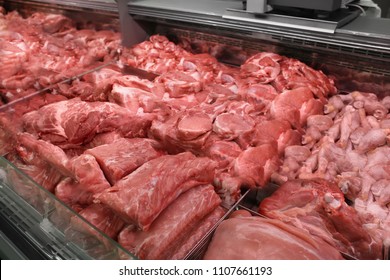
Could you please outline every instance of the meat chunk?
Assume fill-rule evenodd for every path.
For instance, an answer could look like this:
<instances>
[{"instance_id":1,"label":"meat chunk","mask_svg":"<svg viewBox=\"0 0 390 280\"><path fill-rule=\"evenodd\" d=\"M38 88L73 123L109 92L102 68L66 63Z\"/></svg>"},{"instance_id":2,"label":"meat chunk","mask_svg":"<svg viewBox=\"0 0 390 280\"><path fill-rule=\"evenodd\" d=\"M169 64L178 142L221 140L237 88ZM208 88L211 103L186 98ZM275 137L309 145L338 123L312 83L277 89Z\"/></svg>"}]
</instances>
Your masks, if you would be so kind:
<instances>
[{"instance_id":1,"label":"meat chunk","mask_svg":"<svg viewBox=\"0 0 390 280\"><path fill-rule=\"evenodd\" d=\"M99 204L92 204L79 212L80 215L97 228L103 232L112 239L116 240L119 233L125 225L125 223L107 207L103 205ZM83 231L89 232L90 228L83 223L81 223L81 220L77 218L71 220L71 224L75 229L79 229ZM92 234L95 234L95 231L91 231Z\"/></svg>"},{"instance_id":2,"label":"meat chunk","mask_svg":"<svg viewBox=\"0 0 390 280\"><path fill-rule=\"evenodd\" d=\"M158 157L164 153L159 148L159 144L154 140L142 138L135 138L131 139L121 138L110 144L102 145L86 151L86 153L95 157L111 185L113 185L119 180L132 172L141 165L150 160Z\"/></svg>"},{"instance_id":3,"label":"meat chunk","mask_svg":"<svg viewBox=\"0 0 390 280\"><path fill-rule=\"evenodd\" d=\"M144 137L146 128L151 125L151 120L145 117L136 116L126 109L114 104L106 102L85 102L75 98L75 99L58 102L44 106L38 110L25 114L23 118L25 129L32 134L59 146L64 147L74 146L89 143L97 133L118 130L124 137Z\"/></svg>"},{"instance_id":4,"label":"meat chunk","mask_svg":"<svg viewBox=\"0 0 390 280\"><path fill-rule=\"evenodd\" d=\"M206 185L193 188L183 193L167 207L153 223L148 231L137 231L131 226L124 229L120 234L118 240L122 246L142 259L169 259L178 247L180 245L180 241L187 238L190 231L195 228L199 222L219 205L221 201L211 185Z\"/></svg>"},{"instance_id":5,"label":"meat chunk","mask_svg":"<svg viewBox=\"0 0 390 280\"><path fill-rule=\"evenodd\" d=\"M306 260L343 259L340 253L332 246L300 229L276 220L267 219L259 217L235 217L224 221L218 226L204 257L205 260L270 260Z\"/></svg>"},{"instance_id":6,"label":"meat chunk","mask_svg":"<svg viewBox=\"0 0 390 280\"><path fill-rule=\"evenodd\" d=\"M133 223L143 230L148 230L152 223L166 207L182 193L189 189L199 185L210 183L212 182L216 165L213 161L207 158L197 158L192 154L188 152L175 155L165 155L149 161L132 173L120 180L111 188L96 196L94 201L102 203L113 209L117 213L128 223Z\"/></svg>"},{"instance_id":7,"label":"meat chunk","mask_svg":"<svg viewBox=\"0 0 390 280\"><path fill-rule=\"evenodd\" d=\"M263 200L259 207L259 212L268 217L285 221L291 224L304 229L312 235L319 237L342 252L347 253L359 259L380 259L382 248L378 241L372 238L362 226L362 222L354 208L346 204L343 195L336 184L325 180L318 179L316 180L291 180L282 185L269 197Z\"/></svg>"},{"instance_id":8,"label":"meat chunk","mask_svg":"<svg viewBox=\"0 0 390 280\"><path fill-rule=\"evenodd\" d=\"M71 171L72 177L68 177L62 180L55 188L55 195L62 201L71 206L86 206L92 204L93 199L93 195L98 194L111 187L110 186L98 164L94 157L92 155L84 154L71 160L68 164L69 170Z\"/></svg>"}]
</instances>

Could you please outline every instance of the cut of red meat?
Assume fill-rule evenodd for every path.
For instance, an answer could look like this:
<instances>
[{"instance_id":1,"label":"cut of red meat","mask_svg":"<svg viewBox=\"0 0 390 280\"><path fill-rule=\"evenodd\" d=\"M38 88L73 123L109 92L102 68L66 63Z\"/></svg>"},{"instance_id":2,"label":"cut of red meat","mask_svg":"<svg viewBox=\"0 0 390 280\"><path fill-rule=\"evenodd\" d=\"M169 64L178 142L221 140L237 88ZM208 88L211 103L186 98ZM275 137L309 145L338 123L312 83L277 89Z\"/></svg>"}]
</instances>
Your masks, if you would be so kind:
<instances>
[{"instance_id":1,"label":"cut of red meat","mask_svg":"<svg viewBox=\"0 0 390 280\"><path fill-rule=\"evenodd\" d=\"M217 208L221 201L211 185L206 185L193 188L185 192L172 202L160 215L153 223L148 231L137 231L131 226L126 228L119 234L118 241L122 246L142 259L169 259L180 244L179 240L187 239L189 232L207 215Z\"/></svg>"},{"instance_id":2,"label":"cut of red meat","mask_svg":"<svg viewBox=\"0 0 390 280\"><path fill-rule=\"evenodd\" d=\"M126 224L107 207L103 205L99 204L92 204L79 212L80 215L97 228L113 239L116 240L119 233ZM71 220L71 225L76 229L80 229L88 232L89 231L94 234L96 233L90 230L90 228L83 223L82 223L80 219L76 218Z\"/></svg>"},{"instance_id":3,"label":"cut of red meat","mask_svg":"<svg viewBox=\"0 0 390 280\"><path fill-rule=\"evenodd\" d=\"M176 98L184 96L184 95L196 93L202 90L203 86L201 82L197 80L190 76L178 71L168 72L160 76L156 79L156 83L160 83L164 85L165 89L171 97Z\"/></svg>"},{"instance_id":4,"label":"cut of red meat","mask_svg":"<svg viewBox=\"0 0 390 280\"><path fill-rule=\"evenodd\" d=\"M195 226L193 228L192 232L185 236L182 241L180 245L176 246L176 250L170 257L170 259L176 259L180 260L185 258L189 253L193 249L198 245L198 242L200 242L212 228L216 225L226 212L226 210L219 206L214 211L209 214L201 221Z\"/></svg>"},{"instance_id":5,"label":"cut of red meat","mask_svg":"<svg viewBox=\"0 0 390 280\"><path fill-rule=\"evenodd\" d=\"M20 170L26 174L34 181L41 186L50 192L54 192L55 187L62 178L64 176L54 168L48 164L39 165L27 164L22 161L16 154L11 153L7 155L7 159L11 162ZM25 194L20 187L17 193L21 192L20 194L24 197L28 196L32 196L33 191L31 186L26 186L28 191ZM28 193L31 192L31 194Z\"/></svg>"},{"instance_id":6,"label":"cut of red meat","mask_svg":"<svg viewBox=\"0 0 390 280\"><path fill-rule=\"evenodd\" d=\"M205 260L339 260L343 259L340 253L333 247L322 240L309 234L303 230L284 223L280 221L256 217L235 217L224 221L219 225L208 248L204 257Z\"/></svg>"},{"instance_id":7,"label":"cut of red meat","mask_svg":"<svg viewBox=\"0 0 390 280\"><path fill-rule=\"evenodd\" d=\"M307 102L314 98L311 90L307 87L301 87L289 91L285 91L276 97L271 104L270 111L271 116L275 119L281 120L285 120L291 123L294 128L301 128L301 123L304 123L304 120L300 113L301 107Z\"/></svg>"},{"instance_id":8,"label":"cut of red meat","mask_svg":"<svg viewBox=\"0 0 390 280\"><path fill-rule=\"evenodd\" d=\"M197 158L189 152L185 152L177 155L165 155L149 161L144 164L135 171L116 183L116 185L100 194L95 196L95 201L100 202L110 207L126 221L135 224L143 230L148 230L152 223L164 209L182 193L189 189L202 184L212 183L216 163L207 158Z\"/></svg>"},{"instance_id":9,"label":"cut of red meat","mask_svg":"<svg viewBox=\"0 0 390 280\"><path fill-rule=\"evenodd\" d=\"M72 176L64 179L55 187L55 195L61 200L71 206L80 205L84 206L92 204L93 199L93 195L98 194L111 187L107 181L95 158L92 155L84 154L69 161L68 166L69 170L71 170Z\"/></svg>"},{"instance_id":10,"label":"cut of red meat","mask_svg":"<svg viewBox=\"0 0 390 280\"><path fill-rule=\"evenodd\" d=\"M283 58L277 54L264 52L255 55L249 58L241 67L242 78L250 77L254 77L257 82L266 84L271 82L279 75L280 71L280 66L278 62Z\"/></svg>"},{"instance_id":11,"label":"cut of red meat","mask_svg":"<svg viewBox=\"0 0 390 280\"><path fill-rule=\"evenodd\" d=\"M264 199L259 206L259 212L268 217L285 221L291 224L304 229L309 233L322 239L338 249L340 251L351 255L359 259L380 259L382 254L381 244L372 238L364 228L360 219L355 209L346 204L344 197L337 184L321 179L313 180L294 180L288 181L282 185L269 197Z\"/></svg>"},{"instance_id":12,"label":"cut of red meat","mask_svg":"<svg viewBox=\"0 0 390 280\"><path fill-rule=\"evenodd\" d=\"M73 177L74 175L68 166L68 158L64 151L60 148L48 142L42 140L38 140L30 134L26 133L22 133L17 136L17 142L19 145L16 149L19 155L24 162L38 166L46 167L46 165L50 165L65 176Z\"/></svg>"},{"instance_id":13,"label":"cut of red meat","mask_svg":"<svg viewBox=\"0 0 390 280\"><path fill-rule=\"evenodd\" d=\"M240 135L248 132L252 130L255 124L255 123L250 117L246 117L242 116L232 113L223 113L216 117L213 126L213 131L223 139L230 140L236 139Z\"/></svg>"},{"instance_id":14,"label":"cut of red meat","mask_svg":"<svg viewBox=\"0 0 390 280\"><path fill-rule=\"evenodd\" d=\"M126 109L114 104L106 102L85 102L76 98L71 100L63 101L47 105L37 110L24 115L23 119L26 130L31 133L60 146L65 147L83 144L87 143L92 140L96 133L117 130L127 137L141 137L145 136L145 129L151 124L151 120L144 117L138 117Z\"/></svg>"},{"instance_id":15,"label":"cut of red meat","mask_svg":"<svg viewBox=\"0 0 390 280\"><path fill-rule=\"evenodd\" d=\"M178 137L183 140L192 140L208 132L212 129L212 119L206 114L199 112L193 112L183 116L178 122L177 127Z\"/></svg>"},{"instance_id":16,"label":"cut of red meat","mask_svg":"<svg viewBox=\"0 0 390 280\"><path fill-rule=\"evenodd\" d=\"M92 149L87 150L86 153L95 157L111 185L113 185L119 180L132 172L141 165L150 160L158 157L164 154L159 147L159 143L151 139L139 138L128 139L124 138L121 138L110 144L102 145Z\"/></svg>"},{"instance_id":17,"label":"cut of red meat","mask_svg":"<svg viewBox=\"0 0 390 280\"><path fill-rule=\"evenodd\" d=\"M244 179L244 180L249 187L264 186L270 179L272 174L278 169L279 165L279 160L278 153L276 145L266 144L256 147L251 147L242 152L234 161L234 174L239 177Z\"/></svg>"}]
</instances>

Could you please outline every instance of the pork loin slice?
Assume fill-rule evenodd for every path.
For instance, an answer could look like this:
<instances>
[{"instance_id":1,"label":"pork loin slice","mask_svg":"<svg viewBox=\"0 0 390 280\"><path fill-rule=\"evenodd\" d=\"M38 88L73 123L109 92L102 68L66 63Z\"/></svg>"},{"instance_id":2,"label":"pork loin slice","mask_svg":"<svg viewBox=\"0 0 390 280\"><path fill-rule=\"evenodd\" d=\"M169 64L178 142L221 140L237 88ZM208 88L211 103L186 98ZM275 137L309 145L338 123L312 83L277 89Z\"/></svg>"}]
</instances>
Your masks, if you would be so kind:
<instances>
[{"instance_id":1,"label":"pork loin slice","mask_svg":"<svg viewBox=\"0 0 390 280\"><path fill-rule=\"evenodd\" d=\"M132 138L134 139L121 138L110 144L102 145L86 151L86 153L95 157L111 185L113 185L120 179L134 171L137 168L149 160L156 158L164 153L158 149L159 145L158 142L151 139L141 138Z\"/></svg>"},{"instance_id":2,"label":"pork loin slice","mask_svg":"<svg viewBox=\"0 0 390 280\"><path fill-rule=\"evenodd\" d=\"M192 188L181 195L165 209L157 219L153 223L148 231L137 231L131 226L124 229L119 235L118 240L121 245L128 250L142 259L165 259L180 245L177 241L188 237L187 232L204 217L214 210L220 204L221 200L215 192L213 186L208 185Z\"/></svg>"},{"instance_id":3,"label":"pork loin slice","mask_svg":"<svg viewBox=\"0 0 390 280\"><path fill-rule=\"evenodd\" d=\"M182 193L191 188L212 182L216 166L215 162L207 158L198 158L189 152L186 152L175 155L167 155L156 158L145 163L136 170L116 183L113 187L96 196L95 201L100 202L110 207L123 218L126 222L136 224L141 230L148 230L152 223L166 207Z\"/></svg>"},{"instance_id":4,"label":"pork loin slice","mask_svg":"<svg viewBox=\"0 0 390 280\"><path fill-rule=\"evenodd\" d=\"M336 249L320 239L312 236L306 232L277 220L266 219L259 217L235 217L224 221L219 225L207 250L204 259L209 260L235 260L239 259L254 260L271 260L307 260L342 259L341 255Z\"/></svg>"},{"instance_id":5,"label":"pork loin slice","mask_svg":"<svg viewBox=\"0 0 390 280\"><path fill-rule=\"evenodd\" d=\"M212 129L212 119L208 115L204 113L199 112L197 113L189 114L180 119L177 125L178 138L185 140L192 140L204 134Z\"/></svg>"}]
</instances>

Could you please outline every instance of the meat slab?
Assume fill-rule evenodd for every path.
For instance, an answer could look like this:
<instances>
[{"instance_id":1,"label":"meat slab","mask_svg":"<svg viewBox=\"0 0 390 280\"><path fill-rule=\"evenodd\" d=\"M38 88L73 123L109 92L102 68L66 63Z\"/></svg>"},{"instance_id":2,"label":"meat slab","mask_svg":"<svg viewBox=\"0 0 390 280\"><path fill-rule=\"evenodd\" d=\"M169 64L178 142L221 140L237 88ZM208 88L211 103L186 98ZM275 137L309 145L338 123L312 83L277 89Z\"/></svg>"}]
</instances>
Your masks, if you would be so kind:
<instances>
[{"instance_id":1,"label":"meat slab","mask_svg":"<svg viewBox=\"0 0 390 280\"><path fill-rule=\"evenodd\" d=\"M175 155L167 155L156 158L145 163L135 171L120 180L111 188L95 196L95 202L99 202L105 204L122 217L126 222L134 224L142 230L148 230L154 221L164 209L178 197L182 193L196 186L212 182L216 165L213 161L207 158L198 158L189 152L185 152Z\"/></svg>"},{"instance_id":2,"label":"meat slab","mask_svg":"<svg viewBox=\"0 0 390 280\"><path fill-rule=\"evenodd\" d=\"M333 247L320 239L315 237L300 229L276 220L267 219L259 217L245 217L239 216L225 220L218 226L204 257L205 260L265 260L269 259L278 260L318 260L331 259L338 260L343 259L340 253Z\"/></svg>"},{"instance_id":3,"label":"meat slab","mask_svg":"<svg viewBox=\"0 0 390 280\"><path fill-rule=\"evenodd\" d=\"M121 138L110 144L101 145L92 149L87 150L86 153L94 156L99 164L111 185L113 185L119 180L130 173L143 164L148 161L158 157L164 154L161 150L160 144L152 139L138 138L127 139L125 138Z\"/></svg>"},{"instance_id":4,"label":"meat slab","mask_svg":"<svg viewBox=\"0 0 390 280\"><path fill-rule=\"evenodd\" d=\"M137 230L132 226L125 228L120 234L118 238L119 243L125 248L142 259L169 259L180 245L180 240L186 240L190 231L196 227L201 220L215 209L217 208L221 201L211 185L195 187L187 191L182 194L162 212L152 225L148 231L141 231Z\"/></svg>"}]
</instances>

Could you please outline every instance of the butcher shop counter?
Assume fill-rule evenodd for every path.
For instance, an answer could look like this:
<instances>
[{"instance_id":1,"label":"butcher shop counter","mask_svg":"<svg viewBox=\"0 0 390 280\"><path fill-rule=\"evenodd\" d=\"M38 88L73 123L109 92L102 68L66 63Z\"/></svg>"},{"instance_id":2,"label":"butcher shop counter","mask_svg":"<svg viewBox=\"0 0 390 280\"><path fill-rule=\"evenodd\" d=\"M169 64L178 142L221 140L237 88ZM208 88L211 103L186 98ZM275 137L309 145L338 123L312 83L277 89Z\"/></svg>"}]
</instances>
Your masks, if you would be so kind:
<instances>
[{"instance_id":1,"label":"butcher shop counter","mask_svg":"<svg viewBox=\"0 0 390 280\"><path fill-rule=\"evenodd\" d=\"M347 111L354 114L346 116L344 123L352 116L356 117L358 111L363 121L364 113L368 117L365 123L374 128L388 125L385 120L382 124L383 117L389 112L382 109L388 105L380 106L378 111L365 108L362 104L367 96L352 91L359 91L375 92L380 99L388 95L389 77L389 53L387 37L373 36L374 43L370 46L366 44L362 45L361 36L365 36L361 31L358 36L360 40L345 40L349 35L338 35L337 40L331 40L331 35L323 35L318 41L307 33L303 37L298 39L297 33L276 36L274 29L270 32L260 35L258 31L251 33L239 33L236 28L230 29L226 25L217 27L217 31L206 25L196 25L151 17L139 11L134 13L134 18L148 24L150 34L165 34L171 43L163 36L152 36L130 50L117 51L119 34L102 31L96 36L93 32L79 35L72 30L77 44L77 37L86 38L90 35L98 51L89 53L89 59L98 60L99 69L93 64L87 64L91 69L85 73L81 73L89 69L73 67L64 76L55 76L46 88L44 76L37 76L34 67L26 75L35 74L38 79L24 81L27 87L34 86L26 98L4 99L3 111L10 113L8 118L2 120L2 126L8 129L5 144L13 143L15 139L7 137L17 130L19 123L10 116L27 113L23 118L25 133L17 137L22 147L16 151L23 161L20 165L20 158L15 158L15 153L9 153L5 157L18 165L18 169L2 157L4 175L2 181L4 193L4 217L11 220L3 224L9 226L2 231L17 230L27 233L28 245L39 243L38 248L43 248L43 253L34 257L57 258L135 258L115 242L107 238L81 216L76 213L80 211L77 204L69 206L73 201L68 199L67 194L58 192L58 185L64 187L75 186L81 177L74 179L74 169L70 169L66 158L64 165L61 149L70 157L75 158L81 163L92 156L101 159L100 164L106 173L107 180L99 175L97 179L104 179L104 186L117 186L118 191L123 190L123 186L130 182L140 184L135 175L117 184L124 174L113 172L109 157L102 150L98 149L96 142L107 144L125 135L129 138L138 136L154 138L141 143L152 153L147 153L150 157L136 155L140 162L135 168L142 164L160 168L158 163L183 160L169 157L184 151L180 156L189 162L194 161L202 165L202 169L193 172L208 183L212 182L207 174L212 165L207 159L195 159L188 151L197 154L209 153L216 160L222 154L225 160L219 163L223 165L234 159L234 175L247 176L253 182L243 182L254 187L264 186L266 181L271 179L282 186L286 178L293 179L296 174L285 172L292 169L287 160L281 162L281 169L276 171L274 177L252 176L251 171L259 171L252 164L251 159L252 155L263 157L257 164L263 168L275 168L279 152L271 144L262 145L264 131L274 132L275 123L282 126L285 131L279 135L281 144L286 145L284 135L295 136L300 135L296 127L301 120L294 113L291 120L283 114L283 109L270 112L272 120L265 114L246 116L240 116L244 107L237 106L242 100L235 100L233 93L226 103L232 101L232 107L223 110L233 110L236 116L229 111L218 111L216 99L222 100L226 92L237 91L240 86L235 80L238 71L243 79L254 79L259 83L247 93L268 89L270 96L264 99L255 95L243 97L246 103L255 101L256 111L268 110L261 102L268 102L275 107L280 106L302 94L306 96L308 100L297 100L300 110L304 111L308 108L303 105L308 101L318 105L321 99L327 100L337 92L332 81L334 80L339 94L331 103L335 108L327 107L329 116L319 117L307 118L312 127L309 133L321 131L317 134L307 134L303 155L308 158L317 142L330 128L335 123L340 122L344 115L336 113ZM239 206L227 203L244 197L233 188L237 178L224 177L230 174L222 172L215 185L219 195L228 205L214 217L206 235L210 238L217 225ZM28 168L30 163L34 163L29 156L31 152L44 158L46 170L57 169L67 178L60 178L52 173L55 184L61 179L61 183L55 186L40 182L43 188L25 179L19 169L34 175ZM304 82L311 85L315 96L307 90L287 90L290 85L283 75L279 76L277 84L272 82L279 73L278 64L286 66L291 64L304 73ZM192 95L200 90L202 83L192 79L204 76L220 83L217 87L212 88L211 100L203 107L196 107L197 97L201 100L205 97ZM150 131L145 130L152 121L147 116L162 103L173 110L182 111L179 120L172 116L166 121L155 120ZM138 68L156 73L159 77L156 82L124 75L122 67L123 63L132 63ZM185 82L190 82L189 90L192 94L186 99L180 88L176 91L166 85L181 79L178 75L169 75L171 67L175 67L193 78L185 78ZM107 192L96 200L108 205L126 217L128 213L124 213L122 207L113 200L116 192ZM141 125L139 130L133 130L122 122L125 116L123 107L143 116L143 120L133 119L135 126ZM206 193L216 206L219 202L210 186L194 189L192 196L197 193ZM164 85L166 91L157 102L151 102L149 94L156 85L158 90ZM260 63L264 58L267 62L266 77L259 79L251 73L265 66ZM342 191L352 200L358 193L343 180ZM203 150L203 145L210 134L220 142L209 150ZM314 168L310 169L309 162L304 164L301 156L298 161L308 168L305 175L324 176ZM69 119L71 124L76 118L84 127L76 133L66 124ZM91 119L99 122L98 131L92 126L88 125L89 117L81 116L81 112L92 112ZM322 150L331 156L326 159L326 164L333 156L332 152L346 152L329 145ZM329 205L338 205L334 201L335 197L344 195L337 192L337 196L326 194L326 200ZM258 142L251 138L250 128L256 122ZM58 129L57 123L64 128L67 139L52 132ZM73 111L69 116L77 116L65 120L57 113L61 111ZM288 154L294 158L303 150L292 146ZM148 221L140 220L138 226L146 231L150 225ZM336 170L333 164L323 170L327 176ZM109 146L111 153L122 152L119 145ZM43 50L49 49L51 53L56 53L57 49L48 42ZM56 25L49 21L47 25L48 31L52 26L55 32L61 32ZM373 147L367 145L358 148L364 153L369 152ZM157 53L159 57L153 62L143 59ZM88 61L77 53L70 57L77 58L77 62ZM259 201L251 201L256 212L260 212ZM123 236L132 236L133 227L123 231ZM195 246L191 253L201 252L208 246L201 247ZM138 100L129 99L126 93L130 89ZM106 84L99 84L102 78L115 77ZM16 212L12 205L20 205L19 209L27 209L22 213ZM214 69L222 70L216 77L205 75L213 73ZM51 152L59 157L51 157L46 148L52 143ZM194 130L191 125L195 119L201 124ZM284 93L276 99L274 87ZM136 144L121 140L124 148ZM103 130L108 125L115 128L113 133ZM52 247L60 248L62 251L49 254ZM48 128L44 128L38 118L44 118ZM78 116L74 109L81 105L83 109ZM183 104L189 107L193 106L196 110L183 110ZM330 79L312 68L319 69L329 75ZM53 192L67 202L66 205L54 196ZM70 23L65 18L55 17L60 22ZM140 169L144 174L153 177L145 168ZM109 50L102 56L98 53L100 49ZM382 133L381 138L376 144L382 150ZM171 170L165 169L167 173L181 170L175 167ZM315 83L310 75L315 75L320 83ZM238 127L232 126L237 120L243 125ZM101 102L101 97L105 102L91 106L92 102ZM215 114L211 122L207 113ZM25 195L26 190L38 196ZM382 197L376 188L375 197ZM29 224L25 224L19 220L33 221ZM288 69L284 68L282 72L288 76ZM181 224L180 231L185 232L186 228ZM74 63L70 58L64 65ZM210 239L202 238L202 242L208 243ZM190 53L201 53L204 55L194 56ZM217 60L203 53L211 53ZM27 213L30 218L19 218ZM104 36L104 45L98 42ZM136 238L145 238L141 232ZM184 211L170 210L174 213L181 213ZM9 213L17 213L19 217L14 217ZM183 224L189 225L181 215ZM304 61L308 66L292 58ZM48 77L56 73L48 71ZM239 165L250 167L248 171ZM61 70L54 67L46 70ZM198 235L204 236L205 232L201 231ZM344 56L340 60L340 54L349 54ZM82 156L85 150L89 150L86 155ZM14 94L16 97L18 92L16 87ZM268 51L264 54L257 54L262 51ZM230 91L222 90L221 85ZM362 209L366 206L363 199ZM159 145L163 143L163 152ZM226 186L224 182L233 183ZM121 195L115 197L120 201ZM16 228L19 224L24 228ZM183 244L184 239L177 242ZM142 1L136 1L142 6ZM198 69L198 63L203 65ZM225 65L235 65L230 68ZM289 121L294 121L292 127ZM349 199L346 204L352 204ZM165 252L159 252L161 257ZM281 151L286 147L280 146ZM342 107L349 108L342 111ZM39 101L37 105L33 101ZM374 103L378 101L371 99ZM345 144L341 143L339 148Z\"/></svg>"}]
</instances>

